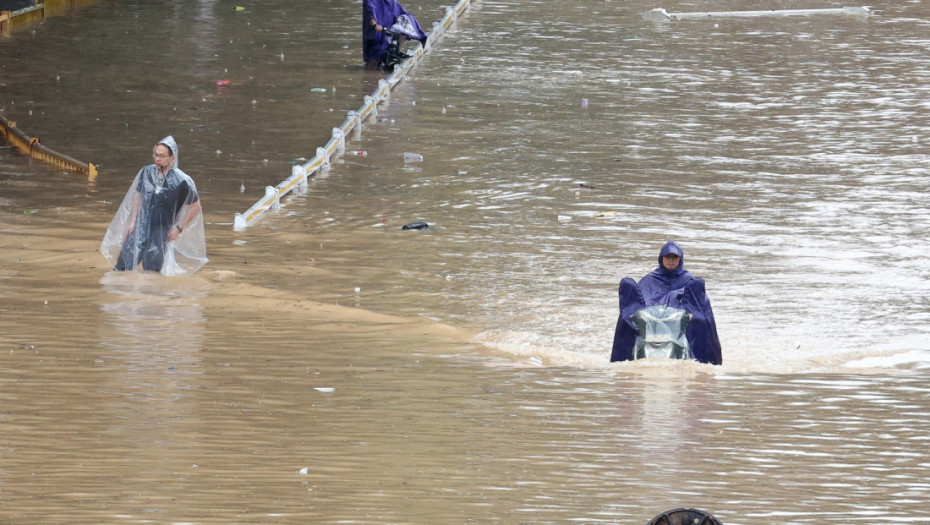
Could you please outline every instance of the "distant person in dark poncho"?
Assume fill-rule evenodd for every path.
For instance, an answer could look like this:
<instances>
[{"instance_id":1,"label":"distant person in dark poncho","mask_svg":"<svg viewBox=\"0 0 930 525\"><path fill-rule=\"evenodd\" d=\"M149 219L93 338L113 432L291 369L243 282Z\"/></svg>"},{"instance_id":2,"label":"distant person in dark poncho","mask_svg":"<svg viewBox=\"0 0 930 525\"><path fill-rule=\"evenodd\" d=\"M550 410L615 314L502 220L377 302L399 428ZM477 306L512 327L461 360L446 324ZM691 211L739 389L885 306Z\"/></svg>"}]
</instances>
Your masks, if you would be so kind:
<instances>
[{"instance_id":1,"label":"distant person in dark poncho","mask_svg":"<svg viewBox=\"0 0 930 525\"><path fill-rule=\"evenodd\" d=\"M408 39L418 40L425 46L427 38L416 19L396 0L363 0L363 15L362 20L363 42L363 55L366 70L377 70L381 58L388 50L390 40L384 32L385 29L398 33L400 51Z\"/></svg>"}]
</instances>

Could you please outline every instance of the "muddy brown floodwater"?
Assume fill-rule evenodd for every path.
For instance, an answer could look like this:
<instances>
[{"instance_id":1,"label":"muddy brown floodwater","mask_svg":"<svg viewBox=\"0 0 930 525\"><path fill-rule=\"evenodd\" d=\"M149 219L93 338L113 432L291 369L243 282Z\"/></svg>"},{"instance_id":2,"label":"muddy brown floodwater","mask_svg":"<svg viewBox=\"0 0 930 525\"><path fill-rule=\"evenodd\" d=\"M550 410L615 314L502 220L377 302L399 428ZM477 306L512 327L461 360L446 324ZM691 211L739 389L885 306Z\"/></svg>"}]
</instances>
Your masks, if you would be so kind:
<instances>
[{"instance_id":1,"label":"muddy brown floodwater","mask_svg":"<svg viewBox=\"0 0 930 525\"><path fill-rule=\"evenodd\" d=\"M813 16L646 22L639 14L659 6L678 12L837 6L816 1L802 6L702 3L480 1L438 42L348 147L368 156L342 158L246 231L234 232L231 221L315 152L382 77L362 71L358 2L256 3L137 1L103 2L0 40L0 112L44 144L101 168L94 179L50 169L0 147L0 523L640 524L676 506L705 509L727 524L928 523L928 335L930 271L926 258L930 60L930 9L919 3L885 7L875 17ZM196 180L204 205L209 263L193 277L110 272L97 249L116 207L156 141L170 133L179 142L181 167ZM723 367L669 361L609 364L619 278L648 273L667 239L682 243L687 269L706 279L723 345ZM427 28L444 15L443 3L427 0L406 4ZM404 165L403 152L423 154L423 163ZM412 221L429 221L430 230L402 231Z\"/></svg>"}]
</instances>

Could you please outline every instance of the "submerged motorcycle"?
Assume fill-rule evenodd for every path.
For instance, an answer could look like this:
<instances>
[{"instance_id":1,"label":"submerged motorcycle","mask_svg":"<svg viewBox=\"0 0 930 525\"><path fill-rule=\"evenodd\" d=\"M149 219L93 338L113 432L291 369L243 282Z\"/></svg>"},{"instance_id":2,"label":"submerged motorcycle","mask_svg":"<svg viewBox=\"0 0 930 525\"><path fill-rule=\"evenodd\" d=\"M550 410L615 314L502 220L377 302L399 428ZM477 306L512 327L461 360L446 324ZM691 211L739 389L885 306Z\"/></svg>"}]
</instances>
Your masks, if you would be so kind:
<instances>
[{"instance_id":1,"label":"submerged motorcycle","mask_svg":"<svg viewBox=\"0 0 930 525\"><path fill-rule=\"evenodd\" d=\"M648 358L688 359L716 365L722 364L721 348L711 307L704 288L704 279L694 278L682 288L669 296L666 304L646 305L642 292L634 279L624 278L619 287L620 315L617 323L611 357L611 361L634 360Z\"/></svg>"},{"instance_id":2,"label":"submerged motorcycle","mask_svg":"<svg viewBox=\"0 0 930 525\"><path fill-rule=\"evenodd\" d=\"M401 49L402 44L407 40L419 40L422 42L425 35L419 28L415 20L407 15L400 15L389 28L384 28L383 31L388 40L388 46L385 52L381 55L378 66L379 70L386 72L392 72L397 64L406 59L412 56Z\"/></svg>"}]
</instances>

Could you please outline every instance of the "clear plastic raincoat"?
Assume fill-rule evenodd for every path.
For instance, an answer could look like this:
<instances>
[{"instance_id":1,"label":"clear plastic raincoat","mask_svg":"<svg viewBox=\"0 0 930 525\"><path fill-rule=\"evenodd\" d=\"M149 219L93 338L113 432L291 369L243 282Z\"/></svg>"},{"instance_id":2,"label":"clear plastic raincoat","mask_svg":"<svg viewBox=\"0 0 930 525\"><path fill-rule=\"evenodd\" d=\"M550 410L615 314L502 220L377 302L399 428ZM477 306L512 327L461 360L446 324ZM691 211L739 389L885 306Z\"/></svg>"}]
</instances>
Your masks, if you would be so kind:
<instances>
[{"instance_id":1,"label":"clear plastic raincoat","mask_svg":"<svg viewBox=\"0 0 930 525\"><path fill-rule=\"evenodd\" d=\"M207 262L203 215L198 193L193 179L178 168L178 145L171 135L155 144L166 146L174 158L165 173L161 173L155 163L145 166L139 171L109 226L100 247L101 253L116 271L137 270L141 266L142 270L159 272L167 276L171 276L194 273ZM176 227L181 232L172 241L168 240Z\"/></svg>"}]
</instances>

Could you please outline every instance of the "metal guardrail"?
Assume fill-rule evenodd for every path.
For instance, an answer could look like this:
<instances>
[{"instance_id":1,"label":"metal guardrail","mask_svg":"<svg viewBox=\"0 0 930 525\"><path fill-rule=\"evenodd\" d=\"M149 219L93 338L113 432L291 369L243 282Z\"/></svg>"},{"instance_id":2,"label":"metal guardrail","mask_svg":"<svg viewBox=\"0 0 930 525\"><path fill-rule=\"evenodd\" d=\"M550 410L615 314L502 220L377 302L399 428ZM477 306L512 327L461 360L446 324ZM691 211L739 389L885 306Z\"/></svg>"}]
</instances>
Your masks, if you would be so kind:
<instances>
[{"instance_id":1,"label":"metal guardrail","mask_svg":"<svg viewBox=\"0 0 930 525\"><path fill-rule=\"evenodd\" d=\"M453 25L470 6L472 0L461 0L453 7L446 7L446 14L440 21L433 24L433 28L427 36L426 46L419 46L412 52L412 56L396 66L392 74L381 80L372 94L364 96L364 102L358 110L348 112L347 118L340 126L333 128L332 137L325 145L316 149L316 155L303 165L293 166L291 176L275 186L266 186L264 196L243 213L236 213L233 224L234 230L241 231L252 225L266 210L279 210L281 198L292 191L299 193L306 192L309 178L322 169L328 169L332 156L344 153L346 138L353 131L360 138L363 122L370 117L376 116L378 104L388 99L393 88L404 79L433 44L441 38L446 30Z\"/></svg>"},{"instance_id":2,"label":"metal guardrail","mask_svg":"<svg viewBox=\"0 0 930 525\"><path fill-rule=\"evenodd\" d=\"M82 162L62 153L56 151L41 144L38 138L30 137L16 127L16 123L0 116L0 136L12 145L19 152L30 157L61 168L86 174L96 178L97 170L94 164Z\"/></svg>"}]
</instances>

